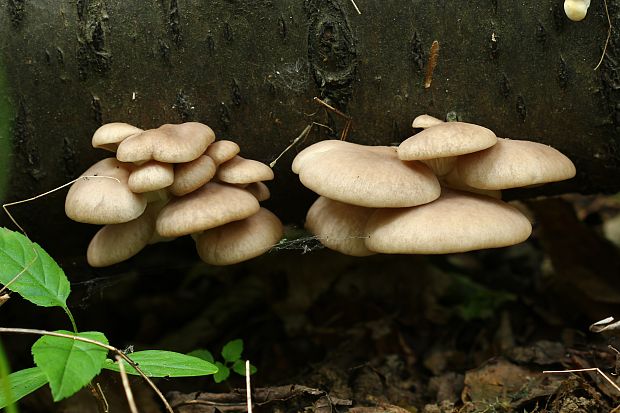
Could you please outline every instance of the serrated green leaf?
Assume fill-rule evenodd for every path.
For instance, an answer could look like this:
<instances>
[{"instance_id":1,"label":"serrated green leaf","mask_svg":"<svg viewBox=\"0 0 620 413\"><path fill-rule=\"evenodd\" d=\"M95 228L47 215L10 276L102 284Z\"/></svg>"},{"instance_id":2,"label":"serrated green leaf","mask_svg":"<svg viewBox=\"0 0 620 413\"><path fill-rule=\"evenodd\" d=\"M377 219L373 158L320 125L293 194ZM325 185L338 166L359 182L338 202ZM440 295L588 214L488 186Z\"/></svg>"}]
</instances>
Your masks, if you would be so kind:
<instances>
[{"instance_id":1,"label":"serrated green leaf","mask_svg":"<svg viewBox=\"0 0 620 413\"><path fill-rule=\"evenodd\" d=\"M153 350L146 350L132 353L128 355L148 377L188 377L210 375L217 372L217 367L212 363L202 359L188 355L169 351ZM117 363L109 359L105 361L104 368L116 371L120 371ZM137 375L137 371L131 366L127 362L123 361L127 373Z\"/></svg>"},{"instance_id":2,"label":"serrated green leaf","mask_svg":"<svg viewBox=\"0 0 620 413\"><path fill-rule=\"evenodd\" d=\"M232 366L232 370L236 373L242 376L246 376L246 362L243 360L236 360ZM250 375L254 374L256 373L257 369L256 367L250 364Z\"/></svg>"},{"instance_id":3,"label":"serrated green leaf","mask_svg":"<svg viewBox=\"0 0 620 413\"><path fill-rule=\"evenodd\" d=\"M212 354L209 350L205 349L196 349L198 350L194 350L187 354L190 356L196 357L207 361L211 363L212 363L216 362Z\"/></svg>"},{"instance_id":4,"label":"serrated green leaf","mask_svg":"<svg viewBox=\"0 0 620 413\"><path fill-rule=\"evenodd\" d=\"M35 363L45 374L50 384L54 401L58 401L72 395L83 387L100 372L108 352L105 348L89 343L61 337L45 336L35 342L32 348ZM107 345L108 341L105 336L99 332L72 333L67 331L58 331L56 332L95 340Z\"/></svg>"},{"instance_id":5,"label":"serrated green leaf","mask_svg":"<svg viewBox=\"0 0 620 413\"><path fill-rule=\"evenodd\" d=\"M222 363L218 361L214 364L217 366L218 370L214 375L213 377L215 382L219 383L227 379L230 375L230 371L228 367Z\"/></svg>"},{"instance_id":6,"label":"serrated green leaf","mask_svg":"<svg viewBox=\"0 0 620 413\"><path fill-rule=\"evenodd\" d=\"M37 367L27 369L18 371L8 375L8 383L10 391L11 402L15 402L27 395L37 390L48 382L45 373ZM10 403L5 392L5 383L0 383L0 409L5 407Z\"/></svg>"},{"instance_id":7,"label":"serrated green leaf","mask_svg":"<svg viewBox=\"0 0 620 413\"><path fill-rule=\"evenodd\" d=\"M0 283L5 285L11 282L20 271L27 268L8 288L17 293L27 300L37 305L47 307L66 307L66 300L70 292L69 282L63 271L53 259L37 244L31 241L21 233L12 231L5 228L0 228Z\"/></svg>"},{"instance_id":8,"label":"serrated green leaf","mask_svg":"<svg viewBox=\"0 0 620 413\"><path fill-rule=\"evenodd\" d=\"M240 359L243 351L243 339L236 339L228 342L222 349L221 354L225 361L232 363Z\"/></svg>"}]
</instances>

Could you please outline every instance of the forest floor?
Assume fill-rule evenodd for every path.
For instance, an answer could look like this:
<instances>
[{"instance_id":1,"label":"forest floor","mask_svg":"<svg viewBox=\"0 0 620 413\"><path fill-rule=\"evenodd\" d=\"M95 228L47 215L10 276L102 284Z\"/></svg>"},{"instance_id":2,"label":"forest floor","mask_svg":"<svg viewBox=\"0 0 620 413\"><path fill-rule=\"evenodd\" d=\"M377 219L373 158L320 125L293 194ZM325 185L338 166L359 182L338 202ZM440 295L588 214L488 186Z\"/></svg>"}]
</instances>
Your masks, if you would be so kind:
<instances>
[{"instance_id":1,"label":"forest floor","mask_svg":"<svg viewBox=\"0 0 620 413\"><path fill-rule=\"evenodd\" d=\"M519 412L620 412L620 391L604 378L603 373L615 383L620 345L613 331L597 334L587 328L603 318L620 315L620 250L605 238L602 230L620 211L619 198L570 196L524 203L535 223L533 236L525 243L509 248L445 256L376 256L352 259L320 248L313 239L285 242L264 257L232 267L214 268L198 262L190 240L154 246L128 263L104 271L88 269L78 258L61 263L72 280L73 308L82 330L102 330L116 347L169 349L184 352L207 347L216 357L223 344L240 337L245 345L243 356L259 369L252 377L254 412L384 413ZM217 385L211 377L161 380L157 383L178 413L246 412L245 377L233 376ZM97 412L97 403L87 390L54 406L46 388L21 401L21 412ZM44 319L28 305L14 305L7 315L15 327L57 328L62 313ZM110 372L98 377L113 412L128 411L119 377ZM131 381L141 413L164 411L149 389L137 378ZM21 354L31 338L4 340L9 354ZM600 368L600 372L545 373L551 371ZM27 353L12 360L18 365L32 363Z\"/></svg>"}]
</instances>

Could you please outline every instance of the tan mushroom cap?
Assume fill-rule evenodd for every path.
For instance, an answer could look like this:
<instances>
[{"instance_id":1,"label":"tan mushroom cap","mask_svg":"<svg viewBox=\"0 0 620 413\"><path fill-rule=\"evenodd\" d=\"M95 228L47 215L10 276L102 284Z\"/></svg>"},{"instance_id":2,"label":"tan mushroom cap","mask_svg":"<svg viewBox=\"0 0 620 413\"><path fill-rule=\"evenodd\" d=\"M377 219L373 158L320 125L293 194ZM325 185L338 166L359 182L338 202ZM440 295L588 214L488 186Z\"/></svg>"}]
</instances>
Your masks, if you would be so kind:
<instances>
[{"instance_id":1,"label":"tan mushroom cap","mask_svg":"<svg viewBox=\"0 0 620 413\"><path fill-rule=\"evenodd\" d=\"M155 232L155 221L157 214L166 202L153 203L148 205L144 213L139 217L131 221L125 223L105 225L95 235L88 246L87 253L87 260L89 264L94 267L103 267L113 265L126 260L132 257L142 250L148 243Z\"/></svg>"},{"instance_id":2,"label":"tan mushroom cap","mask_svg":"<svg viewBox=\"0 0 620 413\"><path fill-rule=\"evenodd\" d=\"M535 185L568 179L574 177L576 173L575 167L571 160L554 148L540 143L528 141L504 139L499 139L496 145L486 150L459 157L457 161L457 170L464 183L475 188L495 190Z\"/></svg>"},{"instance_id":3,"label":"tan mushroom cap","mask_svg":"<svg viewBox=\"0 0 620 413\"><path fill-rule=\"evenodd\" d=\"M496 135L490 130L481 126L462 122L444 122L444 123L427 128L402 142L398 148L398 155L401 160L420 160L462 155L482 150L493 146L497 141Z\"/></svg>"},{"instance_id":4,"label":"tan mushroom cap","mask_svg":"<svg viewBox=\"0 0 620 413\"><path fill-rule=\"evenodd\" d=\"M425 129L434 126L439 125L444 123L444 121L434 117L427 114L423 114L418 116L413 120L412 125L413 128L421 128Z\"/></svg>"},{"instance_id":5,"label":"tan mushroom cap","mask_svg":"<svg viewBox=\"0 0 620 413\"><path fill-rule=\"evenodd\" d=\"M519 243L527 239L531 232L531 225L527 218L515 208L501 201L489 197L444 189L440 198L434 202L416 207L399 209L379 209L370 217L366 229L370 235L365 242L368 249L382 253L411 254L439 254L465 252L473 250L508 246Z\"/></svg>"},{"instance_id":6,"label":"tan mushroom cap","mask_svg":"<svg viewBox=\"0 0 620 413\"><path fill-rule=\"evenodd\" d=\"M242 220L229 223L206 231L199 235L196 241L197 251L202 260L209 264L216 265L230 265L251 259L267 252L281 239L283 232L282 224L276 216L265 208L261 208L256 214Z\"/></svg>"},{"instance_id":7,"label":"tan mushroom cap","mask_svg":"<svg viewBox=\"0 0 620 413\"><path fill-rule=\"evenodd\" d=\"M270 199L270 191L268 187L262 182L254 182L247 185L244 189L249 192L260 202Z\"/></svg>"},{"instance_id":8,"label":"tan mushroom cap","mask_svg":"<svg viewBox=\"0 0 620 413\"><path fill-rule=\"evenodd\" d=\"M161 211L157 219L156 228L158 234L164 237L172 237L186 235L223 225L230 222L243 219L258 212L260 207L255 197L243 189L214 182L209 182L201 188L171 202Z\"/></svg>"},{"instance_id":9,"label":"tan mushroom cap","mask_svg":"<svg viewBox=\"0 0 620 413\"><path fill-rule=\"evenodd\" d=\"M174 182L174 174L173 165L152 160L135 167L129 176L128 181L128 185L132 192L137 193L142 193L160 190L169 186Z\"/></svg>"},{"instance_id":10,"label":"tan mushroom cap","mask_svg":"<svg viewBox=\"0 0 620 413\"><path fill-rule=\"evenodd\" d=\"M313 204L308 211L305 223L305 228L317 237L320 242L326 247L344 254L354 256L366 256L375 254L365 246L365 239L368 235L365 230L366 224L370 216L376 209L346 204L321 196Z\"/></svg>"},{"instance_id":11,"label":"tan mushroom cap","mask_svg":"<svg viewBox=\"0 0 620 413\"><path fill-rule=\"evenodd\" d=\"M126 138L132 135L142 132L143 130L141 129L126 123L116 122L104 124L95 131L92 138L92 146L95 148L100 148L115 152L117 149L119 144Z\"/></svg>"},{"instance_id":12,"label":"tan mushroom cap","mask_svg":"<svg viewBox=\"0 0 620 413\"><path fill-rule=\"evenodd\" d=\"M431 202L440 195L440 187L437 179L430 169L418 161L404 162L398 159L393 149L384 147L367 150L355 148L349 149L334 149L312 156L311 161L304 161L299 172L300 181L308 188L319 194L331 199L350 204L368 207L407 207Z\"/></svg>"},{"instance_id":13,"label":"tan mushroom cap","mask_svg":"<svg viewBox=\"0 0 620 413\"><path fill-rule=\"evenodd\" d=\"M65 202L65 213L71 219L79 222L95 224L113 224L127 222L139 217L145 210L147 202L145 197L141 194L135 194L128 188L128 179L133 165L123 163L114 158L108 158L98 162L85 171L81 176L101 176L101 178L85 178L77 180L69 189Z\"/></svg>"},{"instance_id":14,"label":"tan mushroom cap","mask_svg":"<svg viewBox=\"0 0 620 413\"><path fill-rule=\"evenodd\" d=\"M268 166L258 161L244 158L240 156L235 156L235 157L218 166L216 176L220 181L232 184L248 184L254 182L271 180L274 179L274 174L272 169Z\"/></svg>"},{"instance_id":15,"label":"tan mushroom cap","mask_svg":"<svg viewBox=\"0 0 620 413\"><path fill-rule=\"evenodd\" d=\"M214 176L216 172L216 164L213 159L206 155L202 155L196 159L186 163L176 164L174 168L174 181L169 189L171 193L177 196L182 196L191 192L199 188L211 180Z\"/></svg>"},{"instance_id":16,"label":"tan mushroom cap","mask_svg":"<svg viewBox=\"0 0 620 413\"><path fill-rule=\"evenodd\" d=\"M122 141L117 150L117 159L124 162L141 162L153 159L163 162L176 163L189 162L199 157L215 139L215 134L208 126L197 122L189 122L180 124L165 124L156 129L147 130Z\"/></svg>"},{"instance_id":17,"label":"tan mushroom cap","mask_svg":"<svg viewBox=\"0 0 620 413\"><path fill-rule=\"evenodd\" d=\"M315 156L331 150L347 149L352 150L374 151L381 153L385 152L386 154L395 153L395 148L384 146L371 146L356 144L351 142L339 140L325 140L316 143L305 148L297 154L292 163L292 171L298 175L304 163Z\"/></svg>"},{"instance_id":18,"label":"tan mushroom cap","mask_svg":"<svg viewBox=\"0 0 620 413\"><path fill-rule=\"evenodd\" d=\"M238 144L232 141L226 140L221 140L213 142L209 145L206 151L206 155L212 158L216 165L219 165L233 158L240 152L240 148Z\"/></svg>"},{"instance_id":19,"label":"tan mushroom cap","mask_svg":"<svg viewBox=\"0 0 620 413\"><path fill-rule=\"evenodd\" d=\"M448 174L440 178L441 185L452 189L467 192L474 193L487 196L498 199L501 199L502 195L500 190L488 190L476 188L470 186L466 184L460 176L457 169L455 168Z\"/></svg>"}]
</instances>

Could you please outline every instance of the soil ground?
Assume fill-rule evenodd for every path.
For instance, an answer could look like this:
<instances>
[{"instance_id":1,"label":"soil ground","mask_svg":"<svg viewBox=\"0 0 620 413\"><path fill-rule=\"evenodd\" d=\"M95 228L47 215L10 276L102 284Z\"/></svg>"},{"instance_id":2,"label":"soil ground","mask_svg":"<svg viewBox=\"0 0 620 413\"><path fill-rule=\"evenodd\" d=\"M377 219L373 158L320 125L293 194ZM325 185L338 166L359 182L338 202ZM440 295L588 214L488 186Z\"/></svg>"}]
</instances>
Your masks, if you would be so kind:
<instances>
[{"instance_id":1,"label":"soil ground","mask_svg":"<svg viewBox=\"0 0 620 413\"><path fill-rule=\"evenodd\" d=\"M620 393L598 373L542 373L546 370L598 368L615 382L619 344L613 331L599 335L588 331L589 324L620 313L620 250L603 237L601 227L620 212L620 203L616 198L568 196L522 203L535 222L534 235L525 243L509 248L445 256L397 256L347 257L321 248L312 238L286 242L259 259L226 268L211 267L198 261L190 238L153 246L129 262L102 271L88 268L81 257L66 257L60 262L72 281L72 303L80 330L103 330L112 344L120 348L156 348L186 352L204 347L216 354L230 339L243 338L245 354L259 370L252 378L255 412L445 413L458 412L552 412L563 413L620 411ZM216 385L211 377L157 381L179 413L246 411L244 377L236 376ZM65 327L62 313L38 309L16 298L2 307L4 325L56 329ZM21 412L98 412L96 400L86 391L55 405L45 387L20 403ZM105 372L98 379L114 413L128 411L119 377ZM33 338L12 336L2 339L16 368L32 366L28 350ZM131 381L141 412L164 411L138 377Z\"/></svg>"}]
</instances>

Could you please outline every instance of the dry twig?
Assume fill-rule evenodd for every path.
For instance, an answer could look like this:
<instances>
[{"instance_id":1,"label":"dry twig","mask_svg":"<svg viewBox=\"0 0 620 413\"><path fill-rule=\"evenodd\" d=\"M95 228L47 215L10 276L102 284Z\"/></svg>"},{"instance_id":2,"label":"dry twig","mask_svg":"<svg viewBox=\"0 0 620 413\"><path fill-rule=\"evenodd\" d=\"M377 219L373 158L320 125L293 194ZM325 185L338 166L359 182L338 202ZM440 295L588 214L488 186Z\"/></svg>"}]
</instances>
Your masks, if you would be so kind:
<instances>
[{"instance_id":1,"label":"dry twig","mask_svg":"<svg viewBox=\"0 0 620 413\"><path fill-rule=\"evenodd\" d=\"M246 391L247 405L248 413L252 413L252 399L250 381L250 372L251 370L250 365L250 361L246 359Z\"/></svg>"},{"instance_id":2,"label":"dry twig","mask_svg":"<svg viewBox=\"0 0 620 413\"><path fill-rule=\"evenodd\" d=\"M328 126L317 122L312 122L304 128L302 132L275 158L269 165L272 169L274 167L280 158L294 146L305 139L309 134L313 126L319 126L331 130Z\"/></svg>"},{"instance_id":3,"label":"dry twig","mask_svg":"<svg viewBox=\"0 0 620 413\"><path fill-rule=\"evenodd\" d=\"M60 186L30 198L9 203L4 203L2 207L7 215L16 227L29 239L27 232L22 228L9 211L8 207L24 203L30 202L50 194L71 185L80 179L99 178L112 179L120 183L120 181L116 178L108 176L81 176ZM35 248L33 246L34 255L33 259L5 285L0 290L0 296L12 284L25 272L31 267L38 258L38 254Z\"/></svg>"},{"instance_id":4,"label":"dry twig","mask_svg":"<svg viewBox=\"0 0 620 413\"><path fill-rule=\"evenodd\" d=\"M325 107L332 112L346 120L345 126L341 133L340 140L346 140L352 123L352 118L346 114L322 100L317 97L313 97L313 101Z\"/></svg>"},{"instance_id":5,"label":"dry twig","mask_svg":"<svg viewBox=\"0 0 620 413\"><path fill-rule=\"evenodd\" d=\"M586 368L582 369L560 370L551 371L547 370L548 371L543 371L543 374L561 374L581 372L596 372L603 376L604 379L608 382L620 393L620 387L607 375L603 371L598 368Z\"/></svg>"},{"instance_id":6,"label":"dry twig","mask_svg":"<svg viewBox=\"0 0 620 413\"><path fill-rule=\"evenodd\" d=\"M117 360L119 367L119 372L121 376L123 386L127 399L130 409L131 413L139 413L134 399L132 391L130 386L129 381L124 365L120 356L116 354L115 359Z\"/></svg>"},{"instance_id":7,"label":"dry twig","mask_svg":"<svg viewBox=\"0 0 620 413\"><path fill-rule=\"evenodd\" d=\"M120 350L110 345L94 340L78 336L67 334L35 329L15 328L10 328L0 327L0 333L27 334L43 336L45 335L70 339L96 345L116 354L119 357L128 363L147 383L159 397L169 413L174 413L172 408L164 396L151 379L140 369L139 365L132 360L124 353Z\"/></svg>"},{"instance_id":8,"label":"dry twig","mask_svg":"<svg viewBox=\"0 0 620 413\"><path fill-rule=\"evenodd\" d=\"M594 69L595 70L597 70L601 65L604 59L611 36L612 30L612 26L611 19L609 13L608 7L607 0L603 0L607 19L608 23L608 31L602 54L598 63Z\"/></svg>"}]
</instances>

